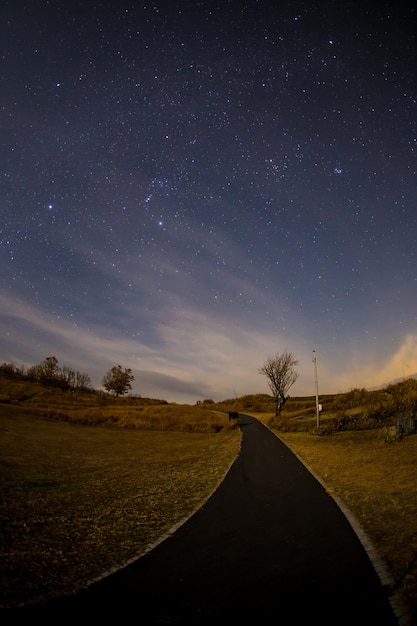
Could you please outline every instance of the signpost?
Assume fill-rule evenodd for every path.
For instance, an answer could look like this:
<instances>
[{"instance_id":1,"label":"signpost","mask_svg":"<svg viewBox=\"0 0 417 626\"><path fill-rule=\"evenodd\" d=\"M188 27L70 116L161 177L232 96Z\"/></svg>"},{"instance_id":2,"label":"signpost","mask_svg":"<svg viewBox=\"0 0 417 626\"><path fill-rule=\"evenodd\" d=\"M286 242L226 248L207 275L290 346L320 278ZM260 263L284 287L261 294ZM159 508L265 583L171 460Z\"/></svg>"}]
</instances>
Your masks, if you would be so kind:
<instances>
[{"instance_id":1,"label":"signpost","mask_svg":"<svg viewBox=\"0 0 417 626\"><path fill-rule=\"evenodd\" d=\"M316 354L315 350L313 350L313 354L314 374L315 378L316 398L316 405L317 425L318 430L320 427L320 409L318 393L318 388L317 367L317 363Z\"/></svg>"}]
</instances>

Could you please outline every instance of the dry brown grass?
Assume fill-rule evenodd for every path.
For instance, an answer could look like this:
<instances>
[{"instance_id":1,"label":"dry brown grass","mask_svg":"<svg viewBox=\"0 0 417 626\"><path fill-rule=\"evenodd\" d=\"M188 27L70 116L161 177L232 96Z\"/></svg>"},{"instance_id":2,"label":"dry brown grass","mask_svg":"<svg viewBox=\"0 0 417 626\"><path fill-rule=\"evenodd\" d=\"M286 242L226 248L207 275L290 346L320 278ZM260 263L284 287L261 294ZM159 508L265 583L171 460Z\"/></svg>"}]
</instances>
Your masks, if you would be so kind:
<instances>
[{"instance_id":1,"label":"dry brown grass","mask_svg":"<svg viewBox=\"0 0 417 626\"><path fill-rule=\"evenodd\" d=\"M213 491L238 453L240 442L239 430L227 428L219 433L204 433L158 432L84 426L31 417L12 407L2 407L0 413L1 444L0 451L1 484L0 529L2 538L0 560L1 576L0 605L9 606L40 601L46 597L74 592L92 579L140 554L182 519L190 515Z\"/></svg>"},{"instance_id":2,"label":"dry brown grass","mask_svg":"<svg viewBox=\"0 0 417 626\"><path fill-rule=\"evenodd\" d=\"M40 384L16 380L9 381L0 375L0 406L19 407L20 412L33 416L42 417L59 421L90 425L114 426L119 428L187 432L217 432L228 427L228 416L215 406L195 406L171 403L161 400L137 397L125 397L115 398L111 395L96 393L69 392L54 389L46 390Z\"/></svg>"},{"instance_id":3,"label":"dry brown grass","mask_svg":"<svg viewBox=\"0 0 417 626\"><path fill-rule=\"evenodd\" d=\"M113 426L128 429L207 433L212 432L218 432L227 426L227 417L222 413L185 405L173 405L169 404L133 406L114 403L104 407L96 406L75 409L67 408L39 407L32 408L26 405L25 410L29 414L41 417L47 417L58 421L89 425Z\"/></svg>"}]
</instances>

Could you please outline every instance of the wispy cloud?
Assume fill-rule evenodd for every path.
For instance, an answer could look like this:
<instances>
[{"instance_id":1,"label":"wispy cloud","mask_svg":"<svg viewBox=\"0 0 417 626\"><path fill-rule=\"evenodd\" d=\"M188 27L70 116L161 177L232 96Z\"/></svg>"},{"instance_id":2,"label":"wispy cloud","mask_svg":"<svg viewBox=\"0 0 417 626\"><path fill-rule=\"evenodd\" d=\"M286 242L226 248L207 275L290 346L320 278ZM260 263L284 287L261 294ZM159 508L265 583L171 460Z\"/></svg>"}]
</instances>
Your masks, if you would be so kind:
<instances>
[{"instance_id":1,"label":"wispy cloud","mask_svg":"<svg viewBox=\"0 0 417 626\"><path fill-rule=\"evenodd\" d=\"M269 392L266 379L257 372L266 358L287 349L291 350L299 361L297 368L301 377L291 391L292 395L314 395L315 391L312 352L317 346L299 334L277 333L270 323L257 327L238 319L221 314L214 316L192 307L180 307L178 299L164 310L164 322L156 321L152 328L152 339L142 341L115 330L99 320L95 326L87 328L65 319L59 319L38 308L31 307L20 300L0 296L1 313L0 322L13 320L13 336L5 336L3 360L32 366L53 353L62 365L69 365L91 376L94 386L99 387L104 373L115 364L131 368L135 375L133 392L170 401L194 402L209 397L217 400L250 393ZM370 388L417 371L417 335L408 335L385 362L376 351L368 354L365 361L362 350L344 348L328 355L325 347L317 352L319 391L323 393L342 392L354 387Z\"/></svg>"}]
</instances>

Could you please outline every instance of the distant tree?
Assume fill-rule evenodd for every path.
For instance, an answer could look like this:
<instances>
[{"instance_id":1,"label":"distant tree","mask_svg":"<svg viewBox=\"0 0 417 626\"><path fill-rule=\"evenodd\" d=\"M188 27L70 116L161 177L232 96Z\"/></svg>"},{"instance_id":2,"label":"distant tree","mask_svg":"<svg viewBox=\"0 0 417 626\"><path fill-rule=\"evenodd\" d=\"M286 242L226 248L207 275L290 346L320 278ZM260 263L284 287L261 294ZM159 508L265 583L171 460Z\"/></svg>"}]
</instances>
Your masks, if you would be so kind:
<instances>
[{"instance_id":1,"label":"distant tree","mask_svg":"<svg viewBox=\"0 0 417 626\"><path fill-rule=\"evenodd\" d=\"M258 369L259 373L267 377L268 385L271 391L275 401L275 416L278 417L285 403L289 397L287 394L292 385L298 380L299 375L294 368L299 362L291 351L287 350L281 354L277 353L274 357L268 357L261 368Z\"/></svg>"},{"instance_id":2,"label":"distant tree","mask_svg":"<svg viewBox=\"0 0 417 626\"><path fill-rule=\"evenodd\" d=\"M52 387L59 388L63 390L85 390L91 388L91 380L89 375L75 370L70 367L64 366L61 369L58 365L58 359L54 356L49 356L41 363L28 368L26 376L30 380L39 382L46 387Z\"/></svg>"},{"instance_id":3,"label":"distant tree","mask_svg":"<svg viewBox=\"0 0 417 626\"><path fill-rule=\"evenodd\" d=\"M54 356L50 356L45 359L38 367L39 382L46 387L55 386L59 383L60 376L61 372L58 366L58 359Z\"/></svg>"},{"instance_id":4,"label":"distant tree","mask_svg":"<svg viewBox=\"0 0 417 626\"><path fill-rule=\"evenodd\" d=\"M41 373L41 366L39 365L33 365L27 369L27 374L26 374L29 381L34 381L38 382L40 381Z\"/></svg>"},{"instance_id":5,"label":"distant tree","mask_svg":"<svg viewBox=\"0 0 417 626\"><path fill-rule=\"evenodd\" d=\"M4 362L0 367L0 372L4 377L13 378L20 378L24 376L24 373L23 368L20 369L13 364Z\"/></svg>"},{"instance_id":6,"label":"distant tree","mask_svg":"<svg viewBox=\"0 0 417 626\"><path fill-rule=\"evenodd\" d=\"M74 388L75 384L75 380L76 374L75 372L72 368L65 366L60 370L60 378L61 386L66 389L70 388Z\"/></svg>"},{"instance_id":7,"label":"distant tree","mask_svg":"<svg viewBox=\"0 0 417 626\"><path fill-rule=\"evenodd\" d=\"M132 388L131 382L135 379L130 368L126 368L123 370L121 364L112 368L104 375L102 383L107 392L113 392L116 397L123 395Z\"/></svg>"},{"instance_id":8,"label":"distant tree","mask_svg":"<svg viewBox=\"0 0 417 626\"><path fill-rule=\"evenodd\" d=\"M46 359L37 365L33 365L27 370L27 379L40 383L45 387L57 387L60 381L61 371L58 365L58 359L53 356L48 356Z\"/></svg>"},{"instance_id":9,"label":"distant tree","mask_svg":"<svg viewBox=\"0 0 417 626\"><path fill-rule=\"evenodd\" d=\"M64 389L79 390L85 390L91 388L91 380L89 375L75 370L69 367L65 366L60 370L59 378L60 382L60 386Z\"/></svg>"},{"instance_id":10,"label":"distant tree","mask_svg":"<svg viewBox=\"0 0 417 626\"><path fill-rule=\"evenodd\" d=\"M75 378L74 385L75 389L82 390L84 390L91 389L91 379L89 375L85 373L81 373L77 370L75 373Z\"/></svg>"}]
</instances>

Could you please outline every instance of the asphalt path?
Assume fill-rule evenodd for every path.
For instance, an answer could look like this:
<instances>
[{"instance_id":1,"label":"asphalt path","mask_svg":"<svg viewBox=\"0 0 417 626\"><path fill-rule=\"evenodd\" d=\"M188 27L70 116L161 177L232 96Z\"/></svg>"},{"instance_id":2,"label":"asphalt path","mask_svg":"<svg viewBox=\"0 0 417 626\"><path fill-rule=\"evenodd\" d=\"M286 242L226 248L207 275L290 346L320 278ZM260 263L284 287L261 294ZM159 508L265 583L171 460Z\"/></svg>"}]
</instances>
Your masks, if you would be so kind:
<instances>
[{"instance_id":1,"label":"asphalt path","mask_svg":"<svg viewBox=\"0 0 417 626\"><path fill-rule=\"evenodd\" d=\"M342 510L317 479L275 434L254 418L239 413L238 424L242 433L241 450L221 484L203 506L180 527L154 548L126 567L90 585L75 596L30 609L28 613L59 618L98 614L117 619L123 617L143 626L178 625L197 626L229 621L254 621L259 624L290 625L316 624L338 626L399 626L399 619L394 610L388 587L377 572L368 552Z\"/></svg>"}]
</instances>

